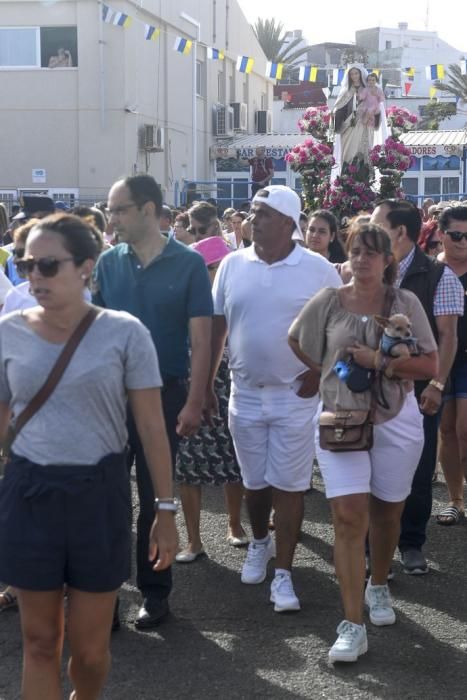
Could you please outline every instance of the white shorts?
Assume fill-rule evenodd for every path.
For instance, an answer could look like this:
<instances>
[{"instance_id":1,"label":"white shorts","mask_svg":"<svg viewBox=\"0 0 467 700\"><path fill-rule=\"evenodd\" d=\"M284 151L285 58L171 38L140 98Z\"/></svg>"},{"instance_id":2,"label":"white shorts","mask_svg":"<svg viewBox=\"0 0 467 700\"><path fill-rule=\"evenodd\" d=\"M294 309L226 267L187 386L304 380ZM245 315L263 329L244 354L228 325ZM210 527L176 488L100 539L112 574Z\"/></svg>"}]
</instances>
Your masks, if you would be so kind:
<instances>
[{"instance_id":1,"label":"white shorts","mask_svg":"<svg viewBox=\"0 0 467 700\"><path fill-rule=\"evenodd\" d=\"M251 490L259 490L271 486L284 491L293 492L306 491L310 486L314 448L315 419L318 403L318 396L304 399L297 396L296 391L301 382L297 382L293 385L256 387L245 387L232 384L229 406L229 427L233 440L245 487Z\"/></svg>"},{"instance_id":2,"label":"white shorts","mask_svg":"<svg viewBox=\"0 0 467 700\"><path fill-rule=\"evenodd\" d=\"M392 419L374 427L374 444L371 450L339 453L323 450L319 446L319 430L317 426L315 438L317 458L325 484L326 495L328 499L340 496L361 493L370 493L379 499L388 502L400 502L405 500L411 491L412 482L422 451L424 442L423 421L414 392L408 394L400 412Z\"/></svg>"}]
</instances>

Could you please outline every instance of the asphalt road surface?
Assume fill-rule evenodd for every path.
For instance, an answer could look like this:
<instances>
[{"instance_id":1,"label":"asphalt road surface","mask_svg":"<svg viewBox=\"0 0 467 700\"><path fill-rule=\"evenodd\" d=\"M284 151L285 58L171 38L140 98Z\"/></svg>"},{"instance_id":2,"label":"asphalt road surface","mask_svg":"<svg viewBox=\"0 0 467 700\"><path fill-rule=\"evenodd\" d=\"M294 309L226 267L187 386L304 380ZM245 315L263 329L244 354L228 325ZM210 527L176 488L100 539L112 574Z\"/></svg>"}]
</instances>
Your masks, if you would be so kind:
<instances>
[{"instance_id":1,"label":"asphalt road surface","mask_svg":"<svg viewBox=\"0 0 467 700\"><path fill-rule=\"evenodd\" d=\"M175 583L171 600L172 616L154 632L137 632L132 623L139 604L139 595L132 582L122 589L122 629L112 637L113 666L103 697L108 700L261 699L294 700L298 698L360 700L373 699L440 700L467 699L467 563L466 550L467 526L441 527L431 520L427 550L431 570L427 576L402 575L397 557L395 563L396 578L391 585L398 622L392 627L376 628L367 621L369 652L355 664L329 666L326 652L335 639L335 627L343 617L332 561L333 533L320 479L315 477L315 490L306 495L306 511L303 532L296 554L294 581L303 608L298 614L275 614L268 600L270 575L264 585L242 586L239 575L245 552L228 546L225 539L227 525L221 488L206 488L203 497L202 533L207 556L192 564L174 564ZM0 700L15 700L20 697L21 644L18 614L10 610L0 615ZM434 486L434 513L447 498L443 482ZM181 542L185 541L183 521L179 515Z\"/></svg>"}]
</instances>

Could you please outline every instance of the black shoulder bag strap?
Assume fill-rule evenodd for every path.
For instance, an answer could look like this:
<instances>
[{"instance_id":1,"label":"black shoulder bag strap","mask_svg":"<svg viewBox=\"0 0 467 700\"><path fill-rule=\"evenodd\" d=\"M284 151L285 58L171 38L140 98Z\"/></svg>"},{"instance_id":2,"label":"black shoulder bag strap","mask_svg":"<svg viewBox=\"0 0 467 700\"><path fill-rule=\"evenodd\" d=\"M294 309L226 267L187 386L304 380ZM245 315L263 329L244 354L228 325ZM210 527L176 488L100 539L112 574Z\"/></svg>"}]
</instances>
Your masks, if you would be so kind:
<instances>
[{"instance_id":1,"label":"black shoulder bag strap","mask_svg":"<svg viewBox=\"0 0 467 700\"><path fill-rule=\"evenodd\" d=\"M98 308L93 306L81 321L72 334L59 356L56 362L43 385L25 408L19 415L13 424L10 424L6 438L3 445L4 453L8 455L10 447L19 433L26 424L39 410L46 402L57 386L72 358L81 341L97 316L99 312Z\"/></svg>"}]
</instances>

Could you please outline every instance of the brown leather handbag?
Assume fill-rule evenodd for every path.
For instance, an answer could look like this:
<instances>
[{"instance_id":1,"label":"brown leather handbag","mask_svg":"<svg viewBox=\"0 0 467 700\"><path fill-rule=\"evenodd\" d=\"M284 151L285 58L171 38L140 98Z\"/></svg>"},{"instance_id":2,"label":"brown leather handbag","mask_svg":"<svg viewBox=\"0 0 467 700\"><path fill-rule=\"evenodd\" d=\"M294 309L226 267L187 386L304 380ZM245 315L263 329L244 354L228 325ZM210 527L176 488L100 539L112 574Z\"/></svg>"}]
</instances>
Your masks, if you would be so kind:
<instances>
[{"instance_id":1,"label":"brown leather handbag","mask_svg":"<svg viewBox=\"0 0 467 700\"><path fill-rule=\"evenodd\" d=\"M334 412L324 410L321 414L319 420L319 440L321 449L335 452L366 451L371 449L373 445L373 427L377 401L373 387L371 387L371 403L370 410L341 410ZM394 289L387 287L385 294L383 315L389 316L394 296ZM382 329L378 329L378 336L381 337Z\"/></svg>"},{"instance_id":2,"label":"brown leather handbag","mask_svg":"<svg viewBox=\"0 0 467 700\"><path fill-rule=\"evenodd\" d=\"M335 412L323 411L319 419L319 439L321 449L334 452L363 451L369 450L373 445L373 410L368 411L364 410L343 410Z\"/></svg>"}]
</instances>

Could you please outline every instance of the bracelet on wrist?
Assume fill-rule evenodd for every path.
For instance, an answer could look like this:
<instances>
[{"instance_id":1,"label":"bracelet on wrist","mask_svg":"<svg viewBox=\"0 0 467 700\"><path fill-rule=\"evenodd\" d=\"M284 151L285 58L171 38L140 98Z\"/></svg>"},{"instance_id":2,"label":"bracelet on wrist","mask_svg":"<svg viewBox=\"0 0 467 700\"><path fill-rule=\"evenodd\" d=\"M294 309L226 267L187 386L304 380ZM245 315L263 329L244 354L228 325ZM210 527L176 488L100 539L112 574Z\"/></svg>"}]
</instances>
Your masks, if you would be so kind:
<instances>
[{"instance_id":1,"label":"bracelet on wrist","mask_svg":"<svg viewBox=\"0 0 467 700\"><path fill-rule=\"evenodd\" d=\"M386 368L387 368L391 358L384 354L379 349L375 351L374 365L376 370L379 371L384 372Z\"/></svg>"},{"instance_id":2,"label":"bracelet on wrist","mask_svg":"<svg viewBox=\"0 0 467 700\"><path fill-rule=\"evenodd\" d=\"M156 514L160 511L170 511L174 513L174 514L178 511L179 503L178 499L174 498L168 498L162 499L156 498L154 501L154 510Z\"/></svg>"},{"instance_id":3,"label":"bracelet on wrist","mask_svg":"<svg viewBox=\"0 0 467 700\"><path fill-rule=\"evenodd\" d=\"M380 370L381 360L381 354L379 349L374 352L373 364L375 370L378 371Z\"/></svg>"}]
</instances>

